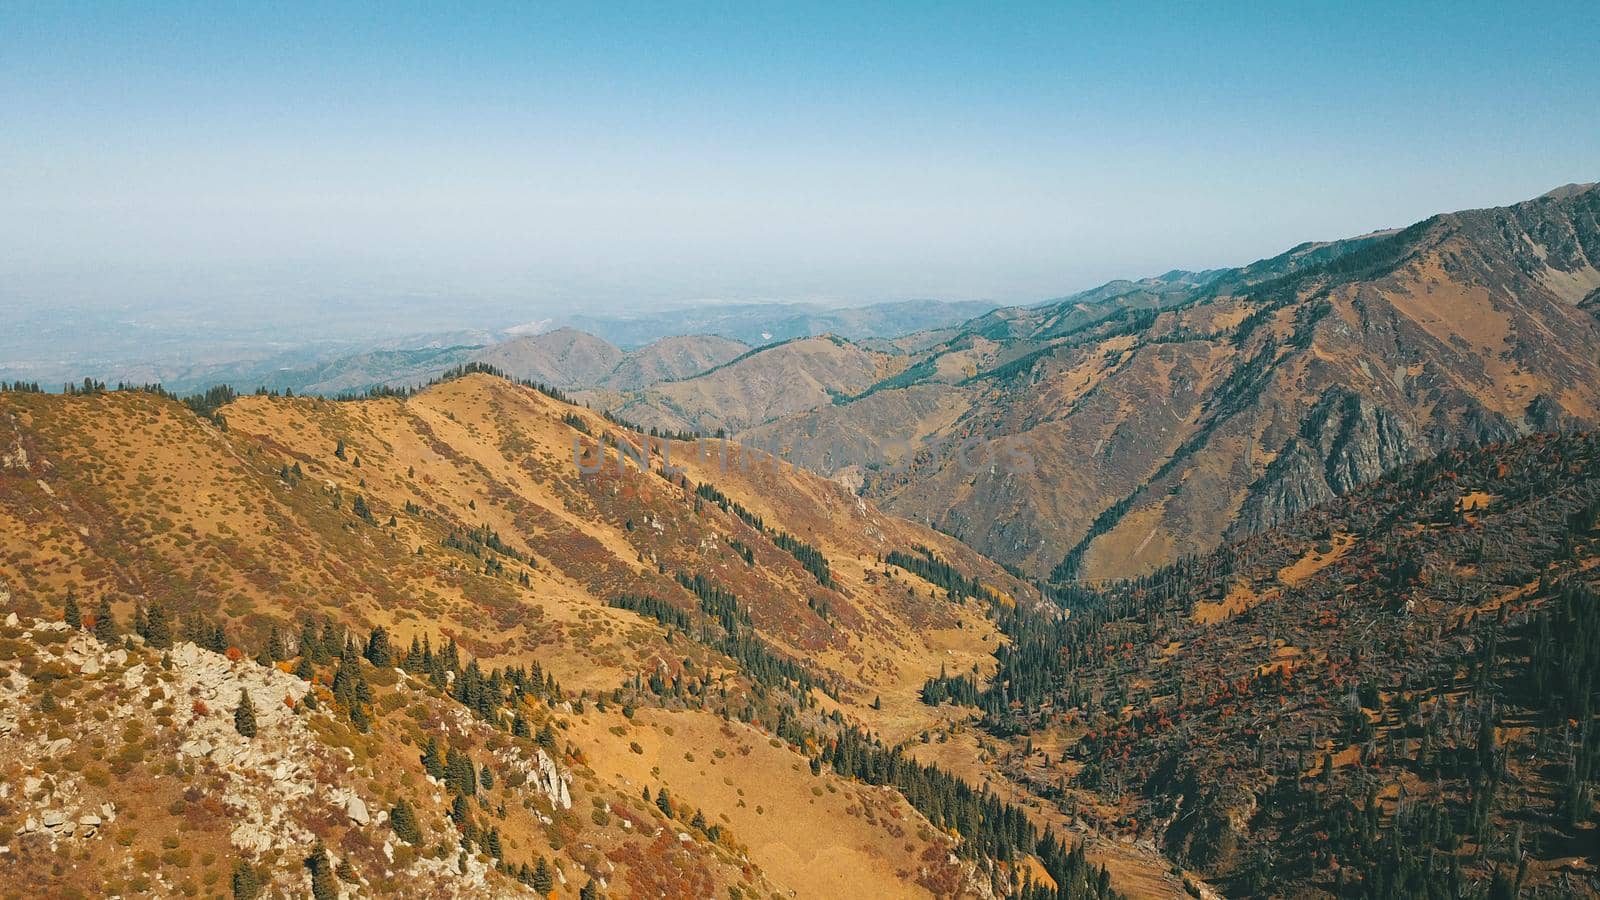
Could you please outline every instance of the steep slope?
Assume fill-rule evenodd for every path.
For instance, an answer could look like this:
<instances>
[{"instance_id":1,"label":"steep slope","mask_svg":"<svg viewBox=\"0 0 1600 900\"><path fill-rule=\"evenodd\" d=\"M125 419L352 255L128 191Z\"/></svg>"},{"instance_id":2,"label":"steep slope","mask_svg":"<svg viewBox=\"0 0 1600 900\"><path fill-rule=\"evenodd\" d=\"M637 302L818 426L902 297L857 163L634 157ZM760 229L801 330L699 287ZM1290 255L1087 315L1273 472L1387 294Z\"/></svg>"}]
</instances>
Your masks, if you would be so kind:
<instances>
[{"instance_id":1,"label":"steep slope","mask_svg":"<svg viewBox=\"0 0 1600 900\"><path fill-rule=\"evenodd\" d=\"M749 440L793 449L795 461L825 473L866 474L863 492L898 513L936 526L996 558L1057 579L1125 575L1216 546L1224 534L1258 530L1406 462L1450 446L1600 422L1600 322L1578 306L1600 285L1600 189L1574 188L1511 207L1438 216L1406 229L1327 244L1309 244L1243 269L1210 274L1104 317L1086 317L1079 303L991 316L918 358L901 377L876 385L861 398L752 429ZM899 417L918 407L934 410L937 423L910 426Z\"/></svg>"},{"instance_id":2,"label":"steep slope","mask_svg":"<svg viewBox=\"0 0 1600 900\"><path fill-rule=\"evenodd\" d=\"M1174 858L1212 876L1230 896L1596 896L1600 891L1595 790L1600 764L1600 434L1535 436L1444 453L1214 552L1102 590L1074 586L1059 597L1070 616L996 615L1011 639L997 653L1001 668L989 679L955 671L928 683L927 700L973 708L986 734L975 744L957 729L938 759L985 754L1017 792L1047 800L1065 815L1160 845Z\"/></svg>"},{"instance_id":3,"label":"steep slope","mask_svg":"<svg viewBox=\"0 0 1600 900\"><path fill-rule=\"evenodd\" d=\"M240 864L281 888L304 890L318 839L332 869L370 891L500 897L524 884L522 867L547 856L563 897L592 881L624 895L792 891L817 897L864 889L893 896L966 891L1011 893L1009 867L1040 863L1078 896L1104 895L1098 874L1016 811L965 818L990 801L941 773L900 765L898 745L943 717L917 701L918 686L942 665L980 665L996 637L976 604L924 580L885 577L879 555L924 546L997 595L1038 602L1028 588L950 538L881 513L832 482L723 447L657 441L646 472L617 460L617 430L591 412L497 377L471 373L410 396L342 402L261 396L236 399L205 420L167 396L137 391L0 395L0 550L8 611L18 617L0 638L0 716L10 784L37 781L24 804L0 807L0 870L57 889L115 881L157 895L215 881ZM150 817L144 796L158 797L196 833L193 849L144 846L175 826L159 817L120 845L121 826L64 829L65 813ZM429 782L422 748L430 739L493 770L476 788L452 774ZM261 714L257 739L227 732L240 687L293 715ZM378 814L406 800L424 835L413 853ZM106 703L108 716L143 722L136 737L106 731L89 712ZM263 758L283 784L311 784L275 795L258 771ZM118 633L86 644L62 619ZM587 464L602 437L612 449L598 470ZM314 709L293 682L317 684ZM251 809L278 823L263 834ZM349 759L342 775L318 761ZM67 767L54 760L87 746Z\"/></svg>"}]
</instances>

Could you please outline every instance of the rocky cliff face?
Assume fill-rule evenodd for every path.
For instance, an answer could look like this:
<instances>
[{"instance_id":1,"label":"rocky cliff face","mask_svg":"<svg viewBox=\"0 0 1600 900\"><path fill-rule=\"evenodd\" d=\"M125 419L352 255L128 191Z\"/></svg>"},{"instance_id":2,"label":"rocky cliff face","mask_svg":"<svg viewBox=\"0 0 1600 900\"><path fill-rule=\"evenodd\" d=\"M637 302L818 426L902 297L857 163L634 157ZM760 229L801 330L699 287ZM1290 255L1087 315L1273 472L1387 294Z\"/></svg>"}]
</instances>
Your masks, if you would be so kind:
<instances>
[{"instance_id":1,"label":"rocky cliff face","mask_svg":"<svg viewBox=\"0 0 1600 900\"><path fill-rule=\"evenodd\" d=\"M1421 456L1427 450L1406 420L1351 391L1334 388L1313 406L1294 437L1290 439L1251 490L1231 530L1237 534L1253 533L1333 498Z\"/></svg>"}]
</instances>

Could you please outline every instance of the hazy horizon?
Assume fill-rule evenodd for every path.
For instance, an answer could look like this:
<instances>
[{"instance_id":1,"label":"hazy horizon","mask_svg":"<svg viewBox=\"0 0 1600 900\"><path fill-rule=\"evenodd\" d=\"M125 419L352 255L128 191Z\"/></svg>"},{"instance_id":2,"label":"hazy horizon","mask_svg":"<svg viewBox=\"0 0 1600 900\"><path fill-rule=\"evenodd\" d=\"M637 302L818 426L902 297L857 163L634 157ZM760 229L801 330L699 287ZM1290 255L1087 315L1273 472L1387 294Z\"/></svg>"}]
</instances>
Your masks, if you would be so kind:
<instances>
[{"instance_id":1,"label":"hazy horizon","mask_svg":"<svg viewBox=\"0 0 1600 900\"><path fill-rule=\"evenodd\" d=\"M301 340L346 325L381 335L502 326L578 311L614 315L716 302L808 302L846 306L924 298L1029 304L1118 278L1242 264L1297 244L1405 225L1438 211L1510 203L1594 174L1600 123L1580 112L1600 93L1600 69L1586 45L1600 14L1592 4L1554 3L1513 9L1484 4L1319 9L1284 18L1273 9L1017 6L1001 11L904 5L761 8L696 6L559 9L510 4L455 14L381 7L296 5L220 10L200 5L7 5L0 18L0 298L19 312L216 320L216 327L276 327Z\"/></svg>"}]
</instances>

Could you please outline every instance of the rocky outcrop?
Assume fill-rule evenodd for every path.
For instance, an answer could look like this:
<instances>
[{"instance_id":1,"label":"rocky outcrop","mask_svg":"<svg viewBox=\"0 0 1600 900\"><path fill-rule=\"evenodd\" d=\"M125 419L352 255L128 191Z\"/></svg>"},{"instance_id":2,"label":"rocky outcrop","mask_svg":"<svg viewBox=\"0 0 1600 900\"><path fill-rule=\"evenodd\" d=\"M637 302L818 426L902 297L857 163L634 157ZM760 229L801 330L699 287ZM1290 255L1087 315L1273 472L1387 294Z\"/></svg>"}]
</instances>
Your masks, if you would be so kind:
<instances>
[{"instance_id":1,"label":"rocky outcrop","mask_svg":"<svg viewBox=\"0 0 1600 900\"><path fill-rule=\"evenodd\" d=\"M1427 449L1404 418L1351 391L1335 389L1325 394L1304 418L1297 432L1251 490L1231 532L1235 535L1253 533L1346 492L1416 458Z\"/></svg>"},{"instance_id":2,"label":"rocky outcrop","mask_svg":"<svg viewBox=\"0 0 1600 900\"><path fill-rule=\"evenodd\" d=\"M192 782L189 801L220 817L235 859L246 862L303 858L333 821L369 833L366 843L381 844L390 839L380 798L364 795L365 784L349 750L320 741L311 721L317 715L298 705L310 686L284 671L182 643L163 650L150 649L136 636L110 646L64 623L25 619L11 611L0 630L5 652L0 658L0 808L14 824L15 846L0 842L0 854L85 853L124 817L130 798L90 760L112 761L89 752L96 747L137 747L143 764ZM485 862L421 858L408 862L407 876L423 895L458 897L493 896ZM565 778L542 753L529 770L570 807ZM238 734L232 716L242 690L253 699L257 730L253 739ZM150 875L155 894L173 896L182 892L159 871ZM346 897L368 894L360 881L344 886ZM304 895L306 884L278 884L289 895ZM335 865L343 852L328 848Z\"/></svg>"}]
</instances>

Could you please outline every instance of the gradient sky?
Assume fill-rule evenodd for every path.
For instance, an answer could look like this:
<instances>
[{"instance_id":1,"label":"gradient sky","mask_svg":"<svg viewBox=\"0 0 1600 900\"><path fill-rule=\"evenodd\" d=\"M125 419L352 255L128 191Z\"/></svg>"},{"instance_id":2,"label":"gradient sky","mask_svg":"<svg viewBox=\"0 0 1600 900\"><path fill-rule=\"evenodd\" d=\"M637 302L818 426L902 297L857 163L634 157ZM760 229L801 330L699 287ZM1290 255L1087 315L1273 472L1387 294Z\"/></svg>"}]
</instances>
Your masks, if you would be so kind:
<instances>
[{"instance_id":1,"label":"gradient sky","mask_svg":"<svg viewBox=\"0 0 1600 900\"><path fill-rule=\"evenodd\" d=\"M1600 3L1223 4L472 4L472 11L406 5L78 3L0 1L0 298L14 306L269 301L287 308L378 297L399 312L447 303L462 325L500 324L576 307L599 311L709 299L816 299L851 303L923 297L1032 302L1114 277L1243 263L1297 243L1405 224L1437 211L1521 200L1568 181L1600 179Z\"/></svg>"}]
</instances>

